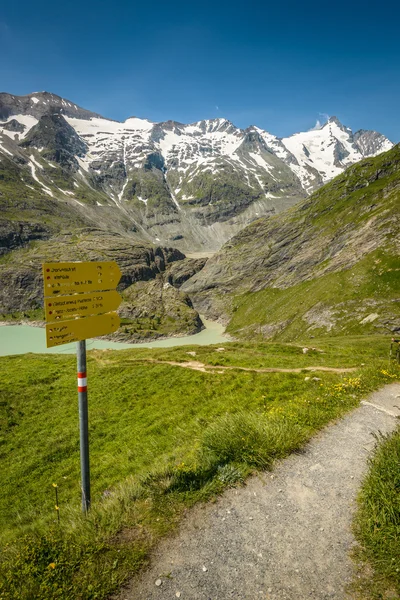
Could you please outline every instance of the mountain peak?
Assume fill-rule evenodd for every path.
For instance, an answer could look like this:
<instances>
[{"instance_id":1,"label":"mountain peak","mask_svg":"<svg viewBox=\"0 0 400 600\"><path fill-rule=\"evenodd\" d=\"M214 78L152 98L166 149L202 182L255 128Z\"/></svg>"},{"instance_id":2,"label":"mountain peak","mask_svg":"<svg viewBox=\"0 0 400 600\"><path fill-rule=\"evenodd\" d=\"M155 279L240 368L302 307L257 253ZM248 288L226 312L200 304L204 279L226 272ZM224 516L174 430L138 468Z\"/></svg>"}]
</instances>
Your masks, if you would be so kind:
<instances>
[{"instance_id":1,"label":"mountain peak","mask_svg":"<svg viewBox=\"0 0 400 600\"><path fill-rule=\"evenodd\" d=\"M34 116L38 120L44 115L56 110L66 116L88 120L93 117L102 118L99 114L87 110L80 107L74 103L55 94L44 91L21 96L14 95L6 93L0 93L0 120L6 120L10 117L16 115L29 115Z\"/></svg>"},{"instance_id":2,"label":"mountain peak","mask_svg":"<svg viewBox=\"0 0 400 600\"><path fill-rule=\"evenodd\" d=\"M352 130L341 122L336 116L330 116L328 120L323 127L331 125L335 125L342 131L348 134L352 135Z\"/></svg>"},{"instance_id":3,"label":"mountain peak","mask_svg":"<svg viewBox=\"0 0 400 600\"><path fill-rule=\"evenodd\" d=\"M334 123L340 126L343 126L339 119L335 116L330 116L327 122L328 123Z\"/></svg>"}]
</instances>

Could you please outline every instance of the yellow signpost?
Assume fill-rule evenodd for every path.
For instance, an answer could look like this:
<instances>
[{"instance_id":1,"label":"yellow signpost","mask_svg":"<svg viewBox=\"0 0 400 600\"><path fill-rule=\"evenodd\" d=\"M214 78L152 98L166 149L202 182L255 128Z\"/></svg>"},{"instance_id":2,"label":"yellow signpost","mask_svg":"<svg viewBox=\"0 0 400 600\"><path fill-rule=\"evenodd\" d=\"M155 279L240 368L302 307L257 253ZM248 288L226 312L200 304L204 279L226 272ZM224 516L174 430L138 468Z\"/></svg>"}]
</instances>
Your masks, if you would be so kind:
<instances>
[{"instance_id":1,"label":"yellow signpost","mask_svg":"<svg viewBox=\"0 0 400 600\"><path fill-rule=\"evenodd\" d=\"M116 312L112 312L101 315L91 316L80 319L67 320L46 324L46 336L48 348L72 342L84 340L90 338L115 332L119 328L120 322L119 316Z\"/></svg>"},{"instance_id":2,"label":"yellow signpost","mask_svg":"<svg viewBox=\"0 0 400 600\"><path fill-rule=\"evenodd\" d=\"M120 320L116 311L122 299L116 291L122 273L114 261L105 262L81 262L49 263L43 264L44 293L46 317L46 328L47 348L77 341L78 398L79 402L80 446L82 486L82 509L86 513L90 506L90 479L89 456L88 416L86 359L86 339L115 332L119 328Z\"/></svg>"},{"instance_id":3,"label":"yellow signpost","mask_svg":"<svg viewBox=\"0 0 400 600\"><path fill-rule=\"evenodd\" d=\"M111 290L116 288L120 279L122 274L115 260L106 262L81 262L47 263L43 265L44 291L45 297L53 297L59 295L64 295L102 290Z\"/></svg>"},{"instance_id":4,"label":"yellow signpost","mask_svg":"<svg viewBox=\"0 0 400 600\"><path fill-rule=\"evenodd\" d=\"M45 311L47 323L79 316L83 317L105 313L116 310L119 306L122 300L120 294L114 290L111 291L77 294L65 296L59 296L52 298L45 299Z\"/></svg>"}]
</instances>

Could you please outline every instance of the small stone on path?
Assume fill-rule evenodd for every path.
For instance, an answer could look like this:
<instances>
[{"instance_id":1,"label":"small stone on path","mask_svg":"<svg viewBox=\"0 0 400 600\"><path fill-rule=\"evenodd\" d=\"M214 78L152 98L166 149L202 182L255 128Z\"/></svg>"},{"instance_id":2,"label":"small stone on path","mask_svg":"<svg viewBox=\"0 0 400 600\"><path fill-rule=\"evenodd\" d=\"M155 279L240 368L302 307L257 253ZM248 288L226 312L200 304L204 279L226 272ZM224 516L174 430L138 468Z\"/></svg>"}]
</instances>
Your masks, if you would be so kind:
<instances>
[{"instance_id":1,"label":"small stone on path","mask_svg":"<svg viewBox=\"0 0 400 600\"><path fill-rule=\"evenodd\" d=\"M160 586L162 585L162 580L160 579L158 579L155 581L155 585L159 587Z\"/></svg>"},{"instance_id":2,"label":"small stone on path","mask_svg":"<svg viewBox=\"0 0 400 600\"><path fill-rule=\"evenodd\" d=\"M207 572L208 571L207 567L203 565L202 570L204 571L202 572Z\"/></svg>"}]
</instances>

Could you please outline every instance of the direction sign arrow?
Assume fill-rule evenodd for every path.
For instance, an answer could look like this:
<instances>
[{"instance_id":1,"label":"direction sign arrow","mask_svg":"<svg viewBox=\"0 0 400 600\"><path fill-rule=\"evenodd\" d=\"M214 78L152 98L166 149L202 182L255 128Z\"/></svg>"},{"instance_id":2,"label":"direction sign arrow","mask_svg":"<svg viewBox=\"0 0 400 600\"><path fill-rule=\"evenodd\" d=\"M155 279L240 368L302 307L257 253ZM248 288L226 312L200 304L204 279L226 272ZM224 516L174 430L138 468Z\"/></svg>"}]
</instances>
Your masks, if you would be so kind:
<instances>
[{"instance_id":1,"label":"direction sign arrow","mask_svg":"<svg viewBox=\"0 0 400 600\"><path fill-rule=\"evenodd\" d=\"M105 313L116 310L121 303L122 298L116 290L102 292L96 292L85 294L79 294L64 296L57 296L53 298L46 298L45 302L46 322L52 322L72 318L70 317L96 315Z\"/></svg>"},{"instance_id":2,"label":"direction sign arrow","mask_svg":"<svg viewBox=\"0 0 400 600\"><path fill-rule=\"evenodd\" d=\"M117 286L122 274L115 260L105 262L76 262L54 263L47 263L43 265L44 291L44 297L51 297L82 292L90 292L100 290L106 290L115 289Z\"/></svg>"},{"instance_id":3,"label":"direction sign arrow","mask_svg":"<svg viewBox=\"0 0 400 600\"><path fill-rule=\"evenodd\" d=\"M120 321L119 316L114 312L101 315L91 316L85 318L69 320L53 323L46 324L46 336L48 348L72 342L84 340L90 338L115 332L119 327Z\"/></svg>"}]
</instances>

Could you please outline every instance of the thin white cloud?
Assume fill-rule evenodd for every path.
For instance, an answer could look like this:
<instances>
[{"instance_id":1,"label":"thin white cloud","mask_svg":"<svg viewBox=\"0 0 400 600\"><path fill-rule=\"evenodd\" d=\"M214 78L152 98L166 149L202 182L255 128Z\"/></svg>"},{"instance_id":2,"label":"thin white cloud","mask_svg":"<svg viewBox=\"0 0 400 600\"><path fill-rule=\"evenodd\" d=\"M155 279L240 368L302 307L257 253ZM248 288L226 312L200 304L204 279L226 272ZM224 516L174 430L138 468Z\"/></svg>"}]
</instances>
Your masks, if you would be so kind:
<instances>
[{"instance_id":1,"label":"thin white cloud","mask_svg":"<svg viewBox=\"0 0 400 600\"><path fill-rule=\"evenodd\" d=\"M319 117L321 117L324 119L322 120L318 118L315 124L309 131L311 131L318 130L322 128L326 121L328 121L330 117L327 113L323 113L319 112Z\"/></svg>"},{"instance_id":2,"label":"thin white cloud","mask_svg":"<svg viewBox=\"0 0 400 600\"><path fill-rule=\"evenodd\" d=\"M311 127L309 131L312 131L321 129L322 125L319 119L317 119L315 124L312 128Z\"/></svg>"}]
</instances>

